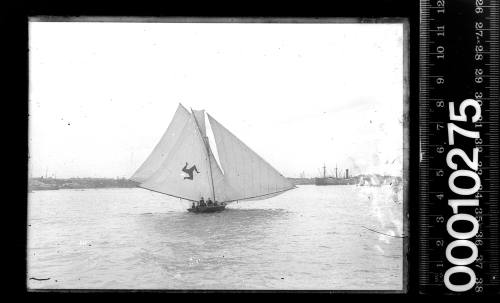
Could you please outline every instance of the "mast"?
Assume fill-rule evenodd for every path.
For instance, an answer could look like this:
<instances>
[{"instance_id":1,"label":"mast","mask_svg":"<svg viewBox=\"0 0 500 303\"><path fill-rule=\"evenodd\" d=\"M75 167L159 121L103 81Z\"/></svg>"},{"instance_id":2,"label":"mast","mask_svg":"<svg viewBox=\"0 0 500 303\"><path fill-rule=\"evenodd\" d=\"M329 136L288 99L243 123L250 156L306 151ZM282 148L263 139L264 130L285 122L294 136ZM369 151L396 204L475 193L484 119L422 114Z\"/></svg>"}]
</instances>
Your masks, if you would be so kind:
<instances>
[{"instance_id":1,"label":"mast","mask_svg":"<svg viewBox=\"0 0 500 303\"><path fill-rule=\"evenodd\" d=\"M207 151L209 163L210 175L211 184L212 188L213 199L214 203L216 200L214 186L212 171L212 167L211 160L209 144L208 140L208 136L205 136L204 140Z\"/></svg>"},{"instance_id":2,"label":"mast","mask_svg":"<svg viewBox=\"0 0 500 303\"><path fill-rule=\"evenodd\" d=\"M210 149L208 141L208 136L205 136L201 138L204 142L206 148L208 160L209 162L209 177L211 182L212 194L214 203L216 200L214 186L213 178L212 173L212 167L210 153ZM197 127L201 137L201 130L197 120L192 109L191 110L191 111Z\"/></svg>"},{"instance_id":3,"label":"mast","mask_svg":"<svg viewBox=\"0 0 500 303\"><path fill-rule=\"evenodd\" d=\"M221 167L225 170L219 182L218 180L219 168L217 163L217 159L213 159L215 163L213 173L215 183L225 186L224 190L225 202L239 201L247 199L266 199L286 191L294 188L293 184L282 175L273 167L251 149L237 137L218 122L209 114L207 114L211 130L213 133L217 149Z\"/></svg>"},{"instance_id":4,"label":"mast","mask_svg":"<svg viewBox=\"0 0 500 303\"><path fill-rule=\"evenodd\" d=\"M323 170L323 178L326 178L326 166L324 163Z\"/></svg>"}]
</instances>

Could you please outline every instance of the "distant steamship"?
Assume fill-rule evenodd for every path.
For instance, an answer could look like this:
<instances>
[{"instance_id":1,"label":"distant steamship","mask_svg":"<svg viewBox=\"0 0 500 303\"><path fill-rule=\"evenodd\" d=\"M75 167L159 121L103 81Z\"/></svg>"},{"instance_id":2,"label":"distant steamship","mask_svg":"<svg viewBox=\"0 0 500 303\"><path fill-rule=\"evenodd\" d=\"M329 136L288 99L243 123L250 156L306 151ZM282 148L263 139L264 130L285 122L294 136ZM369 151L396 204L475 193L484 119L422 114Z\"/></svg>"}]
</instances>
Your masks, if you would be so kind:
<instances>
[{"instance_id":1,"label":"distant steamship","mask_svg":"<svg viewBox=\"0 0 500 303\"><path fill-rule=\"evenodd\" d=\"M321 177L316 177L315 180L315 185L352 185L357 184L357 182L356 178L351 178L349 175L349 169L345 169L345 173L343 176L339 176L337 166L335 169L335 176L327 176L326 173L326 165L324 165L323 168L323 176Z\"/></svg>"}]
</instances>

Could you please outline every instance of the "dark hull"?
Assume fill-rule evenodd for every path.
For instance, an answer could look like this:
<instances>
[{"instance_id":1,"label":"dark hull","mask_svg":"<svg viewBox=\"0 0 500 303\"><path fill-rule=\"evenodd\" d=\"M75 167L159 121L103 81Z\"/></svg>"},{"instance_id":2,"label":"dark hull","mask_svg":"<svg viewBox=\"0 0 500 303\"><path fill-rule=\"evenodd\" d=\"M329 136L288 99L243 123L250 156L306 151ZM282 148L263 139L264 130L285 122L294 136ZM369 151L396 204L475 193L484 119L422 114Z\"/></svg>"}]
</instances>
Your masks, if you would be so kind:
<instances>
[{"instance_id":1,"label":"dark hull","mask_svg":"<svg viewBox=\"0 0 500 303\"><path fill-rule=\"evenodd\" d=\"M197 213L209 213L222 211L225 209L226 205L219 205L215 206L208 206L192 208L186 209L190 212Z\"/></svg>"},{"instance_id":2,"label":"dark hull","mask_svg":"<svg viewBox=\"0 0 500 303\"><path fill-rule=\"evenodd\" d=\"M328 178L315 178L315 185L351 185L356 184L356 180L351 178L347 179L343 178L330 178L326 177Z\"/></svg>"}]
</instances>

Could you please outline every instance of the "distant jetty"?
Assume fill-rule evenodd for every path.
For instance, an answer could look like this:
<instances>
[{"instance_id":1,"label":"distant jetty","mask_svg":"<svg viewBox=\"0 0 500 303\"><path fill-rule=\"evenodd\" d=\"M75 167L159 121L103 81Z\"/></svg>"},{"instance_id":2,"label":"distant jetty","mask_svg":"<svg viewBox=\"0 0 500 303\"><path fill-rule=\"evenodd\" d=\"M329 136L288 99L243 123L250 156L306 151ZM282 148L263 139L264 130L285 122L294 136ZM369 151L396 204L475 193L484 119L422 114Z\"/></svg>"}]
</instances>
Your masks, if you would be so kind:
<instances>
[{"instance_id":1,"label":"distant jetty","mask_svg":"<svg viewBox=\"0 0 500 303\"><path fill-rule=\"evenodd\" d=\"M28 181L28 191L48 190L71 189L80 189L103 188L131 188L136 187L138 183L124 178L69 178L65 179L55 178L47 178L42 177L38 178L30 178Z\"/></svg>"},{"instance_id":2,"label":"distant jetty","mask_svg":"<svg viewBox=\"0 0 500 303\"><path fill-rule=\"evenodd\" d=\"M368 186L395 185L398 185L402 183L402 177L376 174L360 174L362 175L353 176L346 178L325 177L317 178L287 178L295 185L316 185L320 186L329 185L345 185Z\"/></svg>"},{"instance_id":3,"label":"distant jetty","mask_svg":"<svg viewBox=\"0 0 500 303\"><path fill-rule=\"evenodd\" d=\"M30 178L28 181L28 190L31 191L48 190L71 189L81 189L104 188L132 188L136 187L140 184L129 179L121 178L68 178L66 179L37 177L39 178ZM295 185L309 185L314 184L314 178L286 178Z\"/></svg>"},{"instance_id":4,"label":"distant jetty","mask_svg":"<svg viewBox=\"0 0 500 303\"><path fill-rule=\"evenodd\" d=\"M323 165L323 172L322 176L314 178L312 183L319 186L332 185L345 185L368 186L395 185L399 184L403 181L401 177L392 176L388 175L372 174L362 174L355 176L351 176L349 173L349 169L345 169L345 173L341 171L340 172L336 166L335 168L335 172L328 176L326 170L326 165ZM300 184L305 184L303 183L297 183Z\"/></svg>"},{"instance_id":5,"label":"distant jetty","mask_svg":"<svg viewBox=\"0 0 500 303\"><path fill-rule=\"evenodd\" d=\"M315 179L313 178L307 178L303 177L299 178L290 178L289 176L288 180L292 182L292 184L297 185L314 185L315 183Z\"/></svg>"},{"instance_id":6,"label":"distant jetty","mask_svg":"<svg viewBox=\"0 0 500 303\"><path fill-rule=\"evenodd\" d=\"M124 178L68 178L64 179L47 177L49 178L40 177L36 178L30 178L28 181L28 191L52 190L67 189L85 189L108 188L134 188L138 186L137 182ZM385 184L398 184L402 182L402 178L400 177L376 175L360 175L349 177L348 179L338 179L330 177L322 178L324 180L330 180L324 184L318 184L318 178L307 178L303 177L297 178L287 178L292 184L297 185L348 185L371 186L377 186ZM338 182L338 180L341 180L345 182Z\"/></svg>"},{"instance_id":7,"label":"distant jetty","mask_svg":"<svg viewBox=\"0 0 500 303\"><path fill-rule=\"evenodd\" d=\"M364 174L345 178L326 177L318 178L314 178L314 184L319 186L326 185L345 185L368 186L395 185L398 185L402 183L402 178L394 176L387 175L373 174Z\"/></svg>"}]
</instances>

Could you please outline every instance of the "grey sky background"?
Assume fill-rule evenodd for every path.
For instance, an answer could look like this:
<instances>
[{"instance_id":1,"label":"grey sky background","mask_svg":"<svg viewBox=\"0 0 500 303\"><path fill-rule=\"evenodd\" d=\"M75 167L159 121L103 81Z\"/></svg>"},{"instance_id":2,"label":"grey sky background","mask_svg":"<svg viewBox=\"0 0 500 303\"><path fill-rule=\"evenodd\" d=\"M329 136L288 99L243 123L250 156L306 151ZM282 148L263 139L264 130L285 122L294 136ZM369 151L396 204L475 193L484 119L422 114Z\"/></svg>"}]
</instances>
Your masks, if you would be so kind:
<instances>
[{"instance_id":1,"label":"grey sky background","mask_svg":"<svg viewBox=\"0 0 500 303\"><path fill-rule=\"evenodd\" d=\"M189 108L204 109L284 175L296 178L303 172L309 177L317 176L324 163L330 173L336 165L353 173L373 173L402 175L403 141L403 24L288 24L116 23L68 23L30 22L30 40L29 163L30 175L34 177L47 174L59 177L130 177L149 154L167 127L179 103Z\"/></svg>"}]
</instances>

